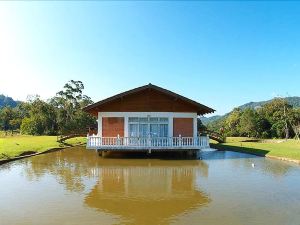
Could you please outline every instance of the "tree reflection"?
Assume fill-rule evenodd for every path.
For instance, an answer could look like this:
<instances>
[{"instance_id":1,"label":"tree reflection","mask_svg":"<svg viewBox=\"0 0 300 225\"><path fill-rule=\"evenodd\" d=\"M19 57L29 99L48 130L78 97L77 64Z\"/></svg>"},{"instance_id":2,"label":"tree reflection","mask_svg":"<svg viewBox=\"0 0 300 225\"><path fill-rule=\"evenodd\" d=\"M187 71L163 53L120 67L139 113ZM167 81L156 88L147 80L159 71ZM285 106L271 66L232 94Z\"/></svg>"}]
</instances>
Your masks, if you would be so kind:
<instances>
[{"instance_id":1,"label":"tree reflection","mask_svg":"<svg viewBox=\"0 0 300 225\"><path fill-rule=\"evenodd\" d=\"M68 191L81 192L83 191L85 187L83 178L93 178L94 176L93 170L94 171L98 164L98 156L93 152L89 152L81 148L73 148L71 149L67 149L65 150L42 155L29 158L26 162L25 173L28 179L32 180L35 179L37 180L44 176L48 176L51 175L55 177L59 183L63 184Z\"/></svg>"}]
</instances>

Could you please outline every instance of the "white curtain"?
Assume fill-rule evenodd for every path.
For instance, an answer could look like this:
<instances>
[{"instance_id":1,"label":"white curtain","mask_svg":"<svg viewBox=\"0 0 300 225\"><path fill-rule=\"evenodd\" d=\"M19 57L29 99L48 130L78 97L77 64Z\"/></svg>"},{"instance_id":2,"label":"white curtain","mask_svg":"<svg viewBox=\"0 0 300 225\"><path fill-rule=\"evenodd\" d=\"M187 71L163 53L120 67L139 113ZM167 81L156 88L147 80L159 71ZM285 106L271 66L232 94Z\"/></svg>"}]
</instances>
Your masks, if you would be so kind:
<instances>
[{"instance_id":1,"label":"white curtain","mask_svg":"<svg viewBox=\"0 0 300 225\"><path fill-rule=\"evenodd\" d=\"M160 127L159 134L160 137L168 137L168 125L166 124L160 124L159 127Z\"/></svg>"},{"instance_id":2,"label":"white curtain","mask_svg":"<svg viewBox=\"0 0 300 225\"><path fill-rule=\"evenodd\" d=\"M139 136L142 137L147 137L148 133L149 133L148 130L148 124L139 124Z\"/></svg>"},{"instance_id":3,"label":"white curtain","mask_svg":"<svg viewBox=\"0 0 300 225\"><path fill-rule=\"evenodd\" d=\"M138 124L129 124L129 136L132 137L137 137L138 135Z\"/></svg>"},{"instance_id":4,"label":"white curtain","mask_svg":"<svg viewBox=\"0 0 300 225\"><path fill-rule=\"evenodd\" d=\"M159 124L150 124L150 131L151 137L159 137Z\"/></svg>"}]
</instances>

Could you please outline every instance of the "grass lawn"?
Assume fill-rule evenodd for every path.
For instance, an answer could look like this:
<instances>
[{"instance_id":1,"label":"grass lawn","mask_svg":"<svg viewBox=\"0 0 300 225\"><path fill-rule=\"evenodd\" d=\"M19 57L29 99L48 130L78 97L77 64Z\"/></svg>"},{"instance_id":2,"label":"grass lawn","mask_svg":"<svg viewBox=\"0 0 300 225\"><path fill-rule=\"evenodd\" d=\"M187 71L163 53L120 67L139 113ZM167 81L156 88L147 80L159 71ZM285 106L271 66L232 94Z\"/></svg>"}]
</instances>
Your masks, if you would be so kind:
<instances>
[{"instance_id":1,"label":"grass lawn","mask_svg":"<svg viewBox=\"0 0 300 225\"><path fill-rule=\"evenodd\" d=\"M226 143L220 144L212 141L211 146L221 150L230 150L248 153L264 156L279 157L291 159L296 160L300 160L300 141L290 139L286 141L285 140L275 139L258 140L256 143L257 140L249 138L234 137L230 137L226 139Z\"/></svg>"},{"instance_id":2,"label":"grass lawn","mask_svg":"<svg viewBox=\"0 0 300 225\"><path fill-rule=\"evenodd\" d=\"M31 151L36 152L42 152L49 149L54 148L65 147L69 145L80 144L82 144L86 142L86 138L82 137L73 138L68 140L66 140L65 144L61 144L56 141L58 137L54 136L31 136L18 135L14 136L8 136L4 137L4 136L0 137L0 160L2 159L6 159L15 157L20 155L25 152Z\"/></svg>"}]
</instances>

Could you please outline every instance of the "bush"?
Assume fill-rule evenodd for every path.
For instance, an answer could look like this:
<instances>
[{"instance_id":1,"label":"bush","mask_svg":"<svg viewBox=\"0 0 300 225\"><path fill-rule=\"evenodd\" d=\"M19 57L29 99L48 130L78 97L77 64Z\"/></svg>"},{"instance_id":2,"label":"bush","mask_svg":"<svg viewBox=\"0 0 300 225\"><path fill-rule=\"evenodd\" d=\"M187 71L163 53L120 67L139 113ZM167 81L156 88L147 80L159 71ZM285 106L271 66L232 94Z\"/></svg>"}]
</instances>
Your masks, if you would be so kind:
<instances>
[{"instance_id":1,"label":"bush","mask_svg":"<svg viewBox=\"0 0 300 225\"><path fill-rule=\"evenodd\" d=\"M33 135L37 133L37 127L35 125L34 121L30 118L24 118L22 121L20 129L21 133L22 134L26 134Z\"/></svg>"}]
</instances>

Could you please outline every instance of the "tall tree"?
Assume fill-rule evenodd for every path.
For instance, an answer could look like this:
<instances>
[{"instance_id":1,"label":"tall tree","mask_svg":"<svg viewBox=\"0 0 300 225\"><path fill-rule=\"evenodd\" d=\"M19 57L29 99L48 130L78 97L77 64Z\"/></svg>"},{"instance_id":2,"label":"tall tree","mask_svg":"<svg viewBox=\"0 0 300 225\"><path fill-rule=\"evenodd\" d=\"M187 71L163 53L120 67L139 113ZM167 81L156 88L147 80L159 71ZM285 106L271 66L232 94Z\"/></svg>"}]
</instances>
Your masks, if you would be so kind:
<instances>
[{"instance_id":1,"label":"tall tree","mask_svg":"<svg viewBox=\"0 0 300 225\"><path fill-rule=\"evenodd\" d=\"M36 135L40 135L44 134L49 135L55 135L57 132L56 110L53 106L44 101L40 100L42 99L37 98L30 104L29 115L22 120L21 128L21 132L27 134Z\"/></svg>"},{"instance_id":2,"label":"tall tree","mask_svg":"<svg viewBox=\"0 0 300 225\"><path fill-rule=\"evenodd\" d=\"M262 107L261 112L271 125L270 131L272 137L282 137L280 138L286 137L286 133L291 129L292 129L289 124L289 119L292 108L292 106L287 103L288 102L280 98L277 98L272 101L266 104Z\"/></svg>"},{"instance_id":3,"label":"tall tree","mask_svg":"<svg viewBox=\"0 0 300 225\"><path fill-rule=\"evenodd\" d=\"M51 104L57 108L57 120L59 128L59 133L81 132L85 132L86 127L90 126L95 124L95 118L86 113L82 111L82 108L92 103L92 100L87 96L83 94L84 86L82 82L78 81L71 80L66 84L64 85L63 90L59 91L54 98L51 99Z\"/></svg>"},{"instance_id":4,"label":"tall tree","mask_svg":"<svg viewBox=\"0 0 300 225\"><path fill-rule=\"evenodd\" d=\"M5 131L11 130L14 128L11 126L11 122L14 118L14 113L13 109L9 106L7 106L3 108L2 109L0 112L0 122L1 128Z\"/></svg>"},{"instance_id":5,"label":"tall tree","mask_svg":"<svg viewBox=\"0 0 300 225\"><path fill-rule=\"evenodd\" d=\"M227 136L239 136L239 129L240 117L242 112L239 108L235 108L226 119L225 122L225 131L227 134Z\"/></svg>"},{"instance_id":6,"label":"tall tree","mask_svg":"<svg viewBox=\"0 0 300 225\"><path fill-rule=\"evenodd\" d=\"M240 120L239 128L240 134L241 136L256 137L257 137L259 133L258 130L259 130L258 125L258 115L255 110L248 108L246 109L245 109L241 115Z\"/></svg>"}]
</instances>

